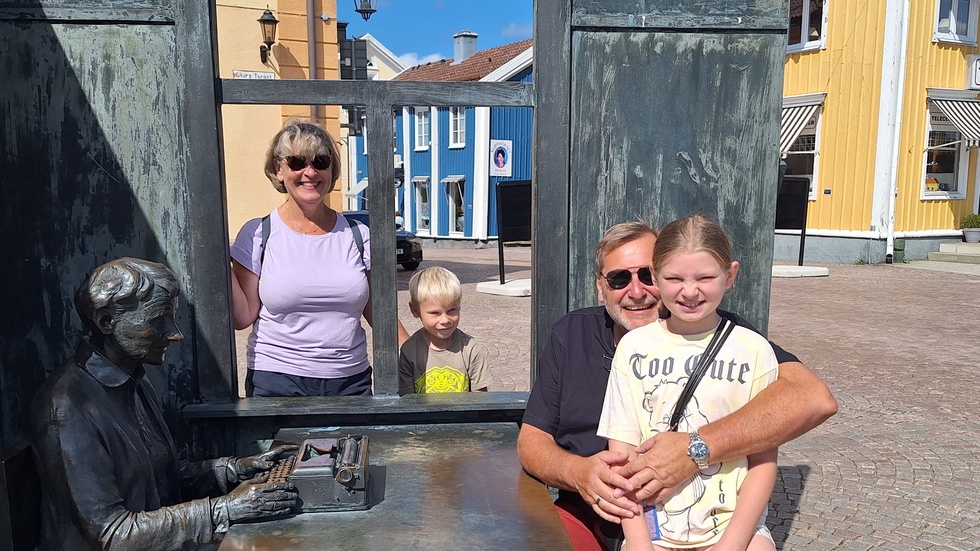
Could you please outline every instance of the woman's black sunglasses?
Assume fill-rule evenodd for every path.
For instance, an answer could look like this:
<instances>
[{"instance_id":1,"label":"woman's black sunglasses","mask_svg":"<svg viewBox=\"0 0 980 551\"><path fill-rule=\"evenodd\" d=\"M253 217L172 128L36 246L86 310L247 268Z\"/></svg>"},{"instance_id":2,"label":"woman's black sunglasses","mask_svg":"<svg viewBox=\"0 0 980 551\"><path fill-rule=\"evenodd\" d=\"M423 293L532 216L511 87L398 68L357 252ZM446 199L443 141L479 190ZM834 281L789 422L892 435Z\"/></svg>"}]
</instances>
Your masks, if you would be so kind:
<instances>
[{"instance_id":1,"label":"woman's black sunglasses","mask_svg":"<svg viewBox=\"0 0 980 551\"><path fill-rule=\"evenodd\" d=\"M290 169L294 171L299 171L305 169L308 164L313 166L314 169L319 170L324 170L330 167L332 161L332 157L325 154L315 156L310 161L304 157L294 156L287 156L283 158Z\"/></svg>"},{"instance_id":2,"label":"woman's black sunglasses","mask_svg":"<svg viewBox=\"0 0 980 551\"><path fill-rule=\"evenodd\" d=\"M611 289L616 290L620 290L626 287L631 283L634 272L642 284L647 285L654 285L652 270L648 267L642 267L635 270L623 269L610 271L603 276Z\"/></svg>"}]
</instances>

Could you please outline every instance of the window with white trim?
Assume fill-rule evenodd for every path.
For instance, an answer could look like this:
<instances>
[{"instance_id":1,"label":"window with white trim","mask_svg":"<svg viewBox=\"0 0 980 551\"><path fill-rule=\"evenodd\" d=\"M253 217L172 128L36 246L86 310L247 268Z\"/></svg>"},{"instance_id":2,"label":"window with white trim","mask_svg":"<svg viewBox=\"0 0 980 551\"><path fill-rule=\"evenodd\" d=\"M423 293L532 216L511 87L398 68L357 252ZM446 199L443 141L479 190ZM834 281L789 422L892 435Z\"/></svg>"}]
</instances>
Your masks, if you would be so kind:
<instances>
[{"instance_id":1,"label":"window with white trim","mask_svg":"<svg viewBox=\"0 0 980 551\"><path fill-rule=\"evenodd\" d=\"M815 115L806 125L799 136L790 148L785 157L786 167L785 176L808 178L810 183L808 196L810 200L816 200L816 179L819 162L819 150L817 126L817 119L819 115Z\"/></svg>"},{"instance_id":2,"label":"window with white trim","mask_svg":"<svg viewBox=\"0 0 980 551\"><path fill-rule=\"evenodd\" d=\"M978 11L980 0L936 0L937 10L934 41L941 42L949 42L976 45L977 41Z\"/></svg>"},{"instance_id":3,"label":"window with white trim","mask_svg":"<svg viewBox=\"0 0 980 551\"><path fill-rule=\"evenodd\" d=\"M449 226L451 234L460 233L464 232L465 226L465 200L464 196L465 190L465 180L461 179L455 179L447 182L447 188L449 215Z\"/></svg>"},{"instance_id":4,"label":"window with white trim","mask_svg":"<svg viewBox=\"0 0 980 551\"><path fill-rule=\"evenodd\" d=\"M449 147L454 148L460 148L465 146L466 134L466 123L465 119L466 111L466 107L450 107L449 111L450 133L450 140Z\"/></svg>"},{"instance_id":5,"label":"window with white trim","mask_svg":"<svg viewBox=\"0 0 980 551\"><path fill-rule=\"evenodd\" d=\"M924 170L922 192L922 199L940 199L963 198L965 193L969 160L968 153L961 134L943 113L937 109L930 109L926 135L927 140L924 155Z\"/></svg>"},{"instance_id":6,"label":"window with white trim","mask_svg":"<svg viewBox=\"0 0 980 551\"><path fill-rule=\"evenodd\" d=\"M787 38L787 51L791 52L821 48L823 44L825 33L826 11L826 0L790 0L789 7L789 26Z\"/></svg>"},{"instance_id":7,"label":"window with white trim","mask_svg":"<svg viewBox=\"0 0 980 551\"><path fill-rule=\"evenodd\" d=\"M429 149L430 141L430 109L427 107L417 107L415 110L415 150L425 150Z\"/></svg>"},{"instance_id":8,"label":"window with white trim","mask_svg":"<svg viewBox=\"0 0 980 551\"><path fill-rule=\"evenodd\" d=\"M431 231L430 216L431 211L430 198L430 180L427 178L413 178L413 185L415 189L415 204L417 209L416 224L416 231L427 233Z\"/></svg>"}]
</instances>

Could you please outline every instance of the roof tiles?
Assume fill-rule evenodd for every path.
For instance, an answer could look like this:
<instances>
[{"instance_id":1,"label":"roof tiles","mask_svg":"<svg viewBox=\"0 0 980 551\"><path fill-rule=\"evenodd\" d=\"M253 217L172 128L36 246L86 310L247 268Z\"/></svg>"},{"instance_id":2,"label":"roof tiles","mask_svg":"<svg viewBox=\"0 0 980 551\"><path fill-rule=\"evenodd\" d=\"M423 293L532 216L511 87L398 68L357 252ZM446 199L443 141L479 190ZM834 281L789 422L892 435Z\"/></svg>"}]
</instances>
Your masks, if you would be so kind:
<instances>
[{"instance_id":1,"label":"roof tiles","mask_svg":"<svg viewBox=\"0 0 980 551\"><path fill-rule=\"evenodd\" d=\"M522 41L504 45L477 52L459 64L453 65L453 58L445 59L410 68L399 74L395 79L401 81L441 81L454 82L477 81L484 77L508 62L531 46L533 39L527 39Z\"/></svg>"}]
</instances>

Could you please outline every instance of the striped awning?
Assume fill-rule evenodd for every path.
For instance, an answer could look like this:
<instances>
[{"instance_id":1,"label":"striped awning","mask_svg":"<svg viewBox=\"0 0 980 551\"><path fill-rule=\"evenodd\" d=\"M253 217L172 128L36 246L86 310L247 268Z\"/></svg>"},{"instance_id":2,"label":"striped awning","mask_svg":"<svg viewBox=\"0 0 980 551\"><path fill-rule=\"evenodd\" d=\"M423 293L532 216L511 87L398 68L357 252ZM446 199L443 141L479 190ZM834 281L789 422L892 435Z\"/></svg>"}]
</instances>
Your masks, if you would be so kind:
<instances>
[{"instance_id":1,"label":"striped awning","mask_svg":"<svg viewBox=\"0 0 980 551\"><path fill-rule=\"evenodd\" d=\"M781 115L780 139L779 150L781 155L788 152L816 111L821 105L819 102L814 104L783 107Z\"/></svg>"},{"instance_id":2,"label":"striped awning","mask_svg":"<svg viewBox=\"0 0 980 551\"><path fill-rule=\"evenodd\" d=\"M968 149L980 147L980 101L970 100L936 99L930 98L934 105L942 111L963 136L963 140Z\"/></svg>"}]
</instances>

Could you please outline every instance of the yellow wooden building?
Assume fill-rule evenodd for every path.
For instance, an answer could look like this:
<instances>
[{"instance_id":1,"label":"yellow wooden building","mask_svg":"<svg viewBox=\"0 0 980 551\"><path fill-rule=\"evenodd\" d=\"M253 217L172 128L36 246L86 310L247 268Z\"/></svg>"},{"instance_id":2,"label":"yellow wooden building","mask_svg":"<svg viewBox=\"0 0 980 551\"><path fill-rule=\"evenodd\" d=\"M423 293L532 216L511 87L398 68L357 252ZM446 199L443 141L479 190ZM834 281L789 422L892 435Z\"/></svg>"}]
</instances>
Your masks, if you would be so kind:
<instances>
[{"instance_id":1,"label":"yellow wooden building","mask_svg":"<svg viewBox=\"0 0 980 551\"><path fill-rule=\"evenodd\" d=\"M340 80L336 0L237 0L229 2L219 0L216 5L218 68L220 78ZM345 155L346 131L341 126L343 110L338 106L282 105L223 105L221 109L224 171L229 232L232 240L243 223L252 218L264 216L283 202L285 196L275 190L263 172L264 156L271 139L287 119L294 117L319 121L338 142L338 149ZM259 19L267 9L277 21L275 41L267 50L263 60L260 50L264 45ZM345 172L327 201L332 208L342 210L343 191L348 185ZM358 16L348 12L346 16Z\"/></svg>"},{"instance_id":2,"label":"yellow wooden building","mask_svg":"<svg viewBox=\"0 0 980 551\"><path fill-rule=\"evenodd\" d=\"M980 142L980 49L977 41L980 0L870 0L858 2L841 0L791 0L784 87L784 102L780 149L787 175L811 179L806 230L806 259L823 262L886 262L925 258L928 252L938 250L940 243L961 240L960 221L965 214L978 212L978 146ZM776 230L776 259L795 259L799 248L799 232Z\"/></svg>"}]
</instances>

